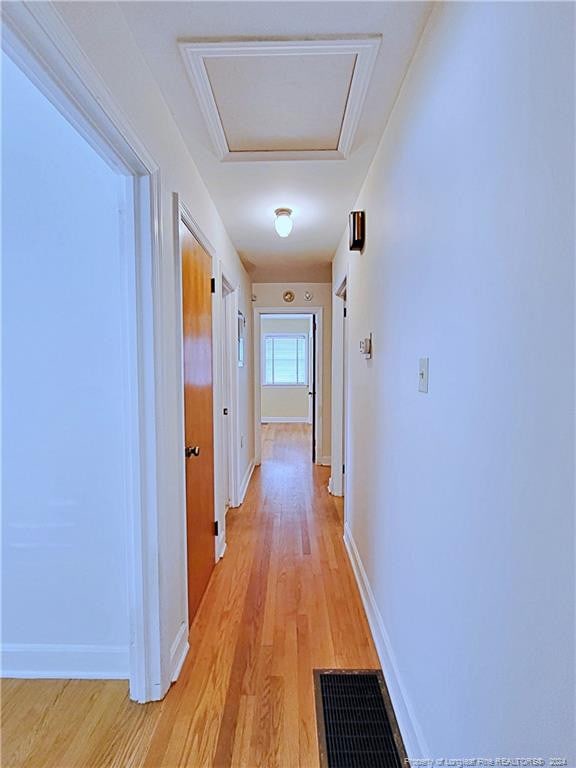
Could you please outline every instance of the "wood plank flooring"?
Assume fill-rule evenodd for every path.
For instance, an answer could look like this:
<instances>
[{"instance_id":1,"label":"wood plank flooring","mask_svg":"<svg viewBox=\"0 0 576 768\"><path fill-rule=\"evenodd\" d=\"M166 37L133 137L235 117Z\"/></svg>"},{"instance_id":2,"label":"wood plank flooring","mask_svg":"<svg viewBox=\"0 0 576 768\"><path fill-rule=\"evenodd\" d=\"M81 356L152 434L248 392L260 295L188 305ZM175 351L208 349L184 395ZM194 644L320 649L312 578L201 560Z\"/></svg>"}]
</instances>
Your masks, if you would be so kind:
<instances>
[{"instance_id":1,"label":"wood plank flooring","mask_svg":"<svg viewBox=\"0 0 576 768\"><path fill-rule=\"evenodd\" d=\"M249 768L304 768L319 766L312 672L314 668L380 667L342 540L342 504L326 492L329 469L312 466L310 459L310 428L306 425L263 425L263 464L256 470L243 506L228 512L227 552L215 569L190 634L191 649L179 679L162 702L140 706L129 701L126 683L119 681L2 681L2 768L199 768L206 766Z\"/></svg>"}]
</instances>

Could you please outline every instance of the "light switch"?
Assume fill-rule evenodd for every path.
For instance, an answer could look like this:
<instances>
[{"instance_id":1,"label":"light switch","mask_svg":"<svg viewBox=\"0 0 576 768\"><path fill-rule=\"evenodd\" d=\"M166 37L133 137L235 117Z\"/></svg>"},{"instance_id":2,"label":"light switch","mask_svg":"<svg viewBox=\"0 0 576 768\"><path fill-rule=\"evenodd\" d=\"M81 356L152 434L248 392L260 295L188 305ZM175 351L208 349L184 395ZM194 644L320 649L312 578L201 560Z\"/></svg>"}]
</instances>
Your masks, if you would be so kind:
<instances>
[{"instance_id":1,"label":"light switch","mask_svg":"<svg viewBox=\"0 0 576 768\"><path fill-rule=\"evenodd\" d=\"M361 354L363 355L365 359L370 359L372 356L372 333L370 333L369 337L364 339L360 340L360 344L359 346Z\"/></svg>"},{"instance_id":2,"label":"light switch","mask_svg":"<svg viewBox=\"0 0 576 768\"><path fill-rule=\"evenodd\" d=\"M429 365L429 357L419 358L419 384L418 388L420 392L425 393L429 392L428 391Z\"/></svg>"}]
</instances>

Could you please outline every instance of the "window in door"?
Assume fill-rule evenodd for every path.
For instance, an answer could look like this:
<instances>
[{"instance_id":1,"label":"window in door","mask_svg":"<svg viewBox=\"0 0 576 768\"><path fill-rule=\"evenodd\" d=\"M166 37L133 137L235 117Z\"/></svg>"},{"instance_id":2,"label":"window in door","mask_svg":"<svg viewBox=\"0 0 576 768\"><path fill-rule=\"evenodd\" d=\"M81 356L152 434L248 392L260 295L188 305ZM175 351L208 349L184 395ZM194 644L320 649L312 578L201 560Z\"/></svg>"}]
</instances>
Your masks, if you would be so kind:
<instances>
[{"instance_id":1,"label":"window in door","mask_svg":"<svg viewBox=\"0 0 576 768\"><path fill-rule=\"evenodd\" d=\"M264 378L263 385L268 386L308 386L308 339L306 335L300 334L266 334L264 338L264 363L263 370Z\"/></svg>"}]
</instances>

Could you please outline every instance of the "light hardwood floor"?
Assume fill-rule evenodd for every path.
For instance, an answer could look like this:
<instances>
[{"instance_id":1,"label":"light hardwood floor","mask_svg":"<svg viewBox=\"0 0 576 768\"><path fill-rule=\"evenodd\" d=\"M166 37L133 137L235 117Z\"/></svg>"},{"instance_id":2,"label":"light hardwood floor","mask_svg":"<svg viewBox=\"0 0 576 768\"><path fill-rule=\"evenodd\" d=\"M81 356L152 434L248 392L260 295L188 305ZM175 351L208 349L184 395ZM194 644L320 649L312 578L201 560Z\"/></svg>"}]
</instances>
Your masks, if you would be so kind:
<instances>
[{"instance_id":1,"label":"light hardwood floor","mask_svg":"<svg viewBox=\"0 0 576 768\"><path fill-rule=\"evenodd\" d=\"M2 681L2 768L100 768L111 766L119 768L197 768L201 766L282 768L319 766L312 672L314 668L377 668L379 664L342 539L342 504L327 493L328 469L310 464L310 428L304 425L273 425L263 426L263 464L256 470L243 506L228 513L228 548L225 556L216 567L190 633L191 649L180 677L162 702L140 706L128 700L126 683L117 681Z\"/></svg>"}]
</instances>

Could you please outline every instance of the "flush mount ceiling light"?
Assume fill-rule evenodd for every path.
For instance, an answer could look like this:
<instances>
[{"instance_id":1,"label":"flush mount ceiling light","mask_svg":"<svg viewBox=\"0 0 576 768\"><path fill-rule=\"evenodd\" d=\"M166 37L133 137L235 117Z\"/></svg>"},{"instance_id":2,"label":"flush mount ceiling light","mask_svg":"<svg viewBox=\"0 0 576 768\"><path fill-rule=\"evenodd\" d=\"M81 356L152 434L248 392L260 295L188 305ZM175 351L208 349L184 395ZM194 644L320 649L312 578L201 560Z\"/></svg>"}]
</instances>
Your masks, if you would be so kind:
<instances>
[{"instance_id":1,"label":"flush mount ceiling light","mask_svg":"<svg viewBox=\"0 0 576 768\"><path fill-rule=\"evenodd\" d=\"M278 235L283 238L288 236L291 232L293 227L292 210L288 208L279 208L275 210L275 228Z\"/></svg>"}]
</instances>

